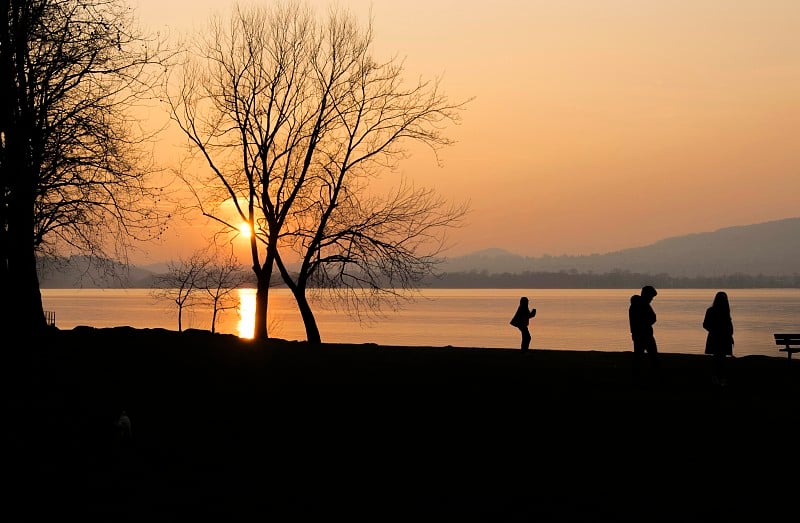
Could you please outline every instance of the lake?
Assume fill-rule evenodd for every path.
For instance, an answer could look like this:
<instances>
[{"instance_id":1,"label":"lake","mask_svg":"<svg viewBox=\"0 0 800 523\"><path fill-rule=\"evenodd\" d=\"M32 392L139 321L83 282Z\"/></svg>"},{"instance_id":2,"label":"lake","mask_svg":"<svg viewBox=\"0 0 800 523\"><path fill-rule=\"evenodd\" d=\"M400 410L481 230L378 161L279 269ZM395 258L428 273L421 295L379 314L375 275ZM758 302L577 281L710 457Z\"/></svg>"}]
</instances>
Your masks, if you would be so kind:
<instances>
[{"instance_id":1,"label":"lake","mask_svg":"<svg viewBox=\"0 0 800 523\"><path fill-rule=\"evenodd\" d=\"M324 343L374 343L384 345L519 348L520 332L508 324L522 296L527 296L537 313L531 324L532 349L553 349L618 351L631 349L627 312L630 297L638 289L427 289L398 311L386 311L383 316L360 322L326 304L312 302ZM149 289L42 289L44 308L55 312L57 327L67 330L80 325L99 327L130 326L137 328L162 328L177 330L177 307L171 302L154 298ZM728 289L735 332L734 356L763 355L783 357L771 336L776 332L800 332L800 289ZM662 289L652 303L658 318L654 332L661 352L703 354L706 333L702 327L705 309L711 305L716 289ZM305 333L291 294L287 289L278 288L271 291L269 320L270 336L290 340L305 340ZM217 332L252 337L255 289L240 289L240 309L223 312L217 323ZM197 308L183 311L183 328L210 329L211 310Z\"/></svg>"}]
</instances>

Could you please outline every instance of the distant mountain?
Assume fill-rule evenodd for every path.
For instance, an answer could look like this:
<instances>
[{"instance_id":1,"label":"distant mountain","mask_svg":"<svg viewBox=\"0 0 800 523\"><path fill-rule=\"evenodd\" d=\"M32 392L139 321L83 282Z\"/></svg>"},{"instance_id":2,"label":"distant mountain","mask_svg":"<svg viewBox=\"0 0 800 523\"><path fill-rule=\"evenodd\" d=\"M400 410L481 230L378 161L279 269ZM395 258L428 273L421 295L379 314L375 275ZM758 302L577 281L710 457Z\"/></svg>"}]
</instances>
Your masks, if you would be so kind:
<instances>
[{"instance_id":1,"label":"distant mountain","mask_svg":"<svg viewBox=\"0 0 800 523\"><path fill-rule=\"evenodd\" d=\"M485 271L491 274L504 273L573 271L601 273L620 271L690 277L739 274L760 275L791 275L800 272L800 217L743 226L728 227L714 231L667 238L646 246L627 249L608 253L583 256L557 256L525 257L497 248L484 250L468 255L449 259L439 268L443 272Z\"/></svg>"},{"instance_id":2,"label":"distant mountain","mask_svg":"<svg viewBox=\"0 0 800 523\"><path fill-rule=\"evenodd\" d=\"M165 262L160 262L158 263L154 263L146 265L140 265L136 267L140 269L155 274L163 274L169 271L169 264Z\"/></svg>"},{"instance_id":3,"label":"distant mountain","mask_svg":"<svg viewBox=\"0 0 800 523\"><path fill-rule=\"evenodd\" d=\"M48 258L39 260L39 279L41 288L148 288L152 286L153 279L157 273L134 266L126 266L116 261L87 256L71 256L63 258Z\"/></svg>"},{"instance_id":4,"label":"distant mountain","mask_svg":"<svg viewBox=\"0 0 800 523\"><path fill-rule=\"evenodd\" d=\"M738 274L772 276L790 276L800 273L800 217L751 225L730 227L711 232L699 233L663 239L650 245L601 254L582 256L556 256L524 257L499 248L491 248L463 256L448 259L439 267L439 271L449 273L486 272L490 274L537 272L611 273L617 271L657 275L664 274L676 277L714 277ZM157 264L141 267L124 265L118 262L83 256L74 256L67 258L40 260L40 288L151 288L157 274L166 273L166 264Z\"/></svg>"}]
</instances>

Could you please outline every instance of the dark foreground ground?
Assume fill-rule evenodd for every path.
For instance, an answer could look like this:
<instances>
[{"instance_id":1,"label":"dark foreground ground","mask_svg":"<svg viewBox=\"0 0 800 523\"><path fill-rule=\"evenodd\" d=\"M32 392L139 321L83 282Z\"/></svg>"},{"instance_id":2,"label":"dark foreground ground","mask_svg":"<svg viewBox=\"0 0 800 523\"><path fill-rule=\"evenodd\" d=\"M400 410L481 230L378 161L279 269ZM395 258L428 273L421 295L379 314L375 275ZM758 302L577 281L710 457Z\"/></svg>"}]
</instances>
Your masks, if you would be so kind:
<instances>
[{"instance_id":1,"label":"dark foreground ground","mask_svg":"<svg viewBox=\"0 0 800 523\"><path fill-rule=\"evenodd\" d=\"M30 340L4 340L5 464L4 521L482 521L495 522L550 521L798 521L798 422L800 363L777 357L749 356L729 360L730 382L725 388L712 385L708 357L664 353L660 379L646 366L638 380L632 374L630 352L536 350L526 355L515 350L324 345L317 348L294 342L257 343L196 331L77 328ZM119 440L113 424L123 409L132 421L132 440Z\"/></svg>"}]
</instances>

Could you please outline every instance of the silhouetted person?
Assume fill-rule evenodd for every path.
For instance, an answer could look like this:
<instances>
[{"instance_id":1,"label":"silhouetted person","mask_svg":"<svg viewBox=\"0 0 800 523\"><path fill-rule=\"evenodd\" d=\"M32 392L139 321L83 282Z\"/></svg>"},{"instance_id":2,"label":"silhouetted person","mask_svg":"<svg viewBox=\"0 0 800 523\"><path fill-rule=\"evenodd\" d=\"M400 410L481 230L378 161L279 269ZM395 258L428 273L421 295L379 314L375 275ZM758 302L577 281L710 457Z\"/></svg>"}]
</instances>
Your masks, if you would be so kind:
<instances>
[{"instance_id":1,"label":"silhouetted person","mask_svg":"<svg viewBox=\"0 0 800 523\"><path fill-rule=\"evenodd\" d=\"M521 297L519 305L515 313L510 322L511 325L518 328L521 333L521 352L528 352L530 344L532 338L529 329L530 318L533 318L536 314L536 309L534 308L529 310L529 301L527 297Z\"/></svg>"},{"instance_id":2,"label":"silhouetted person","mask_svg":"<svg viewBox=\"0 0 800 523\"><path fill-rule=\"evenodd\" d=\"M641 295L632 295L629 310L629 323L633 343L634 363L634 374L638 377L642 356L646 352L649 356L652 367L656 372L660 371L657 346L653 331L653 326L656 322L656 315L650 303L658 293L653 286L647 285L642 288Z\"/></svg>"},{"instance_id":3,"label":"silhouetted person","mask_svg":"<svg viewBox=\"0 0 800 523\"><path fill-rule=\"evenodd\" d=\"M733 354L734 339L733 334L733 326L728 297L726 292L721 291L716 293L712 305L706 311L703 323L704 329L708 331L704 353L713 355L712 366L712 382L716 385L723 386L727 384L727 377L725 373L725 357Z\"/></svg>"},{"instance_id":4,"label":"silhouetted person","mask_svg":"<svg viewBox=\"0 0 800 523\"><path fill-rule=\"evenodd\" d=\"M118 442L125 443L130 443L132 436L131 421L124 409L115 423L116 437Z\"/></svg>"}]
</instances>

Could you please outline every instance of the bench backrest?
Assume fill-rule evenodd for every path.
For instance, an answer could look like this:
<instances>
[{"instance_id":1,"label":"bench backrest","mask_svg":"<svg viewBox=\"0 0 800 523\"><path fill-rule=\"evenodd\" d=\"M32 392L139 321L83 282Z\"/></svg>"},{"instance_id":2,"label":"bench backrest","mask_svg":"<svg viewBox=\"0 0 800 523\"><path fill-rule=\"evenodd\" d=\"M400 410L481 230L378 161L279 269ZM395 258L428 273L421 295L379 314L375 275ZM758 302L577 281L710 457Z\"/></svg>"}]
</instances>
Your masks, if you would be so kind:
<instances>
[{"instance_id":1,"label":"bench backrest","mask_svg":"<svg viewBox=\"0 0 800 523\"><path fill-rule=\"evenodd\" d=\"M800 334L780 334L776 333L774 336L777 345L800 345Z\"/></svg>"}]
</instances>

